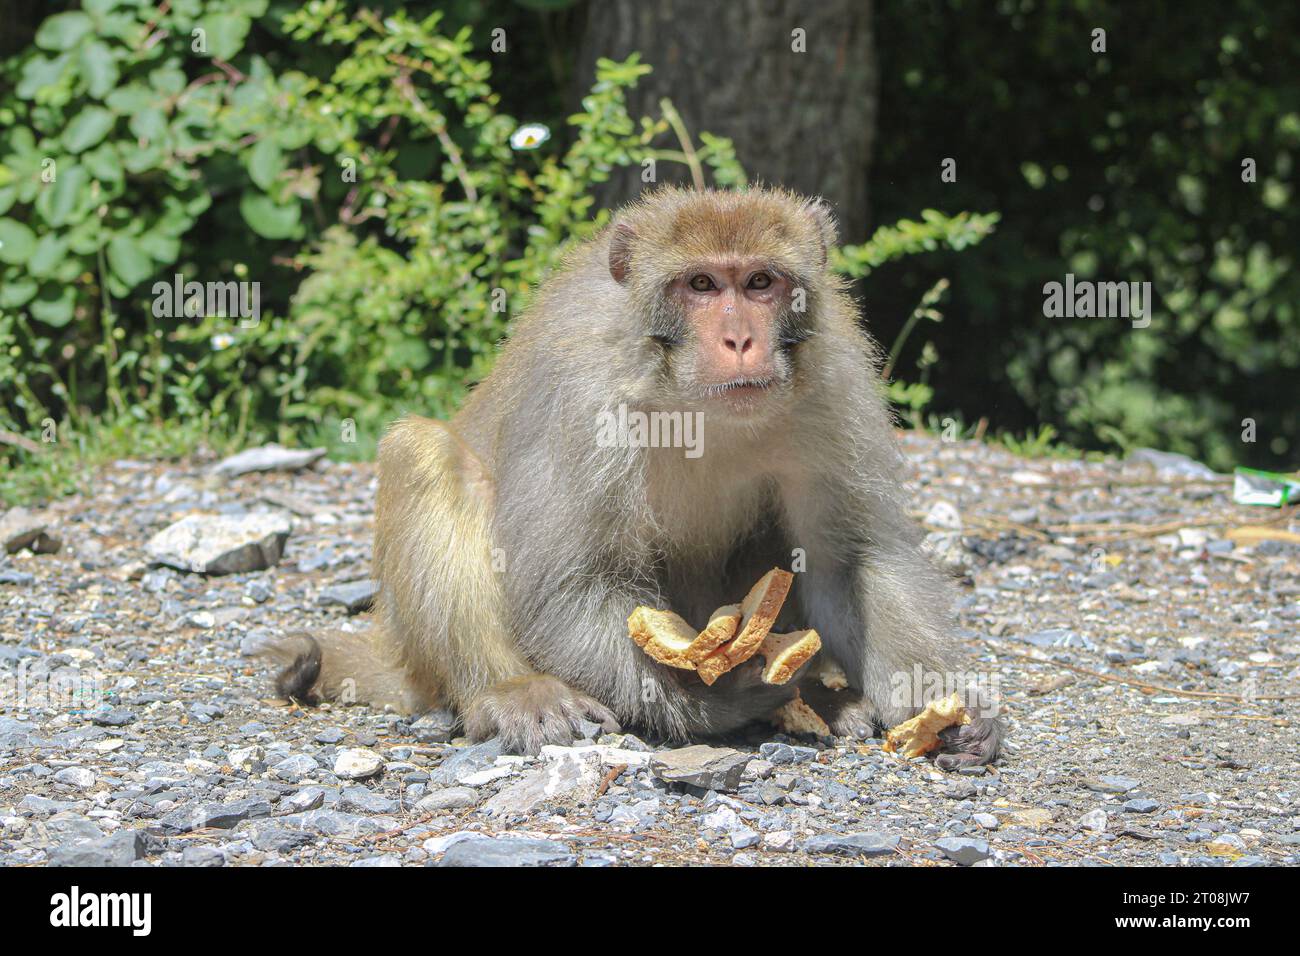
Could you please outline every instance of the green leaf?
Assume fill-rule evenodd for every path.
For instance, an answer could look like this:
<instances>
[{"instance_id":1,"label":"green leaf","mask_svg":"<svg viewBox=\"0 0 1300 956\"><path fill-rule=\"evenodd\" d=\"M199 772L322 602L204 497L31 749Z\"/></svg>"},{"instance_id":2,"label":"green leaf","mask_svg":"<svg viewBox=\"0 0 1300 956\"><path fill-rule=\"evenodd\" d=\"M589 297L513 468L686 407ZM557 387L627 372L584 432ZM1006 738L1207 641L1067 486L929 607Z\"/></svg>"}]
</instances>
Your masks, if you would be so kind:
<instances>
[{"instance_id":1,"label":"green leaf","mask_svg":"<svg viewBox=\"0 0 1300 956\"><path fill-rule=\"evenodd\" d=\"M76 301L76 294L73 286L48 282L41 285L39 296L30 303L29 310L33 317L49 326L60 327L67 325L73 317Z\"/></svg>"},{"instance_id":2,"label":"green leaf","mask_svg":"<svg viewBox=\"0 0 1300 956\"><path fill-rule=\"evenodd\" d=\"M90 95L98 99L104 98L114 87L119 77L119 70L110 48L105 44L96 40L81 46L79 64L81 73L86 82Z\"/></svg>"},{"instance_id":3,"label":"green leaf","mask_svg":"<svg viewBox=\"0 0 1300 956\"><path fill-rule=\"evenodd\" d=\"M90 16L81 11L73 11L54 15L44 21L35 36L35 44L45 50L62 51L72 48L84 37L93 31L94 25Z\"/></svg>"},{"instance_id":4,"label":"green leaf","mask_svg":"<svg viewBox=\"0 0 1300 956\"><path fill-rule=\"evenodd\" d=\"M20 81L16 89L18 96L23 99L33 99L42 88L54 86L60 79L71 58L69 54L64 54L50 59L39 55L31 58L24 64Z\"/></svg>"},{"instance_id":5,"label":"green leaf","mask_svg":"<svg viewBox=\"0 0 1300 956\"><path fill-rule=\"evenodd\" d=\"M213 57L224 60L231 60L241 49L250 27L249 19L241 14L229 13L221 13L201 18L197 25L206 29L207 35L207 52Z\"/></svg>"},{"instance_id":6,"label":"green leaf","mask_svg":"<svg viewBox=\"0 0 1300 956\"><path fill-rule=\"evenodd\" d=\"M165 135L168 127L166 116L160 109L151 106L140 110L133 115L128 124L129 131L137 138L152 142L159 140Z\"/></svg>"},{"instance_id":7,"label":"green leaf","mask_svg":"<svg viewBox=\"0 0 1300 956\"><path fill-rule=\"evenodd\" d=\"M122 162L116 148L112 142L108 142L83 155L82 162L91 175L97 179L106 182L120 182L123 178Z\"/></svg>"},{"instance_id":8,"label":"green leaf","mask_svg":"<svg viewBox=\"0 0 1300 956\"><path fill-rule=\"evenodd\" d=\"M50 226L60 226L66 223L83 198L90 181L88 173L79 166L71 166L60 169L54 182L44 186L35 203L36 209Z\"/></svg>"},{"instance_id":9,"label":"green leaf","mask_svg":"<svg viewBox=\"0 0 1300 956\"><path fill-rule=\"evenodd\" d=\"M283 155L279 147L269 137L263 137L257 141L248 156L248 169L253 182L264 190L269 190L284 167Z\"/></svg>"},{"instance_id":10,"label":"green leaf","mask_svg":"<svg viewBox=\"0 0 1300 956\"><path fill-rule=\"evenodd\" d=\"M22 223L6 218L0 218L0 262L17 265L25 262L30 255L35 244L36 238L32 230Z\"/></svg>"},{"instance_id":11,"label":"green leaf","mask_svg":"<svg viewBox=\"0 0 1300 956\"><path fill-rule=\"evenodd\" d=\"M33 298L38 289L38 283L33 279L25 277L10 281L0 281L0 308L17 308L24 305Z\"/></svg>"},{"instance_id":12,"label":"green leaf","mask_svg":"<svg viewBox=\"0 0 1300 956\"><path fill-rule=\"evenodd\" d=\"M63 144L71 152L78 153L96 145L102 141L114 124L116 116L103 107L91 105L83 109L69 124L62 137Z\"/></svg>"},{"instance_id":13,"label":"green leaf","mask_svg":"<svg viewBox=\"0 0 1300 956\"><path fill-rule=\"evenodd\" d=\"M281 239L293 237L298 231L300 209L296 201L286 205L278 205L266 194L249 190L243 193L240 202L240 211L248 225L258 234L269 239Z\"/></svg>"},{"instance_id":14,"label":"green leaf","mask_svg":"<svg viewBox=\"0 0 1300 956\"><path fill-rule=\"evenodd\" d=\"M12 207L17 190L13 187L0 188L0 215L5 214Z\"/></svg>"},{"instance_id":15,"label":"green leaf","mask_svg":"<svg viewBox=\"0 0 1300 956\"><path fill-rule=\"evenodd\" d=\"M151 276L153 272L152 260L140 245L135 238L124 235L117 235L110 240L107 247L107 259L111 270L126 286L135 286Z\"/></svg>"},{"instance_id":16,"label":"green leaf","mask_svg":"<svg viewBox=\"0 0 1300 956\"><path fill-rule=\"evenodd\" d=\"M37 241L27 262L27 271L33 276L40 278L49 278L65 255L67 248L66 240L54 231L45 234Z\"/></svg>"}]
</instances>

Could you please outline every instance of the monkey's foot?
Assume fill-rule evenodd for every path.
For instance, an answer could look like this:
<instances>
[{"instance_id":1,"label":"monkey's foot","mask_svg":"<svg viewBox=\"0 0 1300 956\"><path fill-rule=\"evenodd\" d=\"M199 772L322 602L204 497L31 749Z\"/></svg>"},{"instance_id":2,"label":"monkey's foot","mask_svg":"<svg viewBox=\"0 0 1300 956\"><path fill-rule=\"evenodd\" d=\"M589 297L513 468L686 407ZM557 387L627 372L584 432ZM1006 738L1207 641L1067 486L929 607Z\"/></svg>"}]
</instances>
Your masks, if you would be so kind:
<instances>
[{"instance_id":1,"label":"monkey's foot","mask_svg":"<svg viewBox=\"0 0 1300 956\"><path fill-rule=\"evenodd\" d=\"M546 675L535 675L504 681L479 694L465 710L464 721L467 734L473 740L483 740L496 736L501 739L504 750L510 753L535 754L546 744L566 745L586 735L581 726L584 721L596 722L607 733L619 732L619 725L612 712L593 698L575 691L556 678Z\"/></svg>"},{"instance_id":2,"label":"monkey's foot","mask_svg":"<svg viewBox=\"0 0 1300 956\"><path fill-rule=\"evenodd\" d=\"M998 757L1005 728L997 717L974 717L969 724L947 728L937 733L941 743L935 762L940 769L947 771L963 767L990 764Z\"/></svg>"}]
</instances>

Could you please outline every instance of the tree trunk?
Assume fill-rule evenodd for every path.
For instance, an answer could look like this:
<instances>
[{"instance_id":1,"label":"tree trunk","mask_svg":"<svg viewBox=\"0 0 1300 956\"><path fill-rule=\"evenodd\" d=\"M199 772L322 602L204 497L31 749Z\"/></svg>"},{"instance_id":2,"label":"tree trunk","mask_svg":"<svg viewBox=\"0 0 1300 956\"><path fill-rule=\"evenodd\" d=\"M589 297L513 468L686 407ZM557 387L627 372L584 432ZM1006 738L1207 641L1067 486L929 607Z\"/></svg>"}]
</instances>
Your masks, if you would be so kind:
<instances>
[{"instance_id":1,"label":"tree trunk","mask_svg":"<svg viewBox=\"0 0 1300 956\"><path fill-rule=\"evenodd\" d=\"M815 4L795 0L600 0L589 4L575 79L581 94L590 88L597 58L623 59L637 50L654 69L631 94L628 104L633 117L657 114L659 98L670 97L694 138L702 130L731 138L750 180L787 186L804 193L821 195L835 206L845 240L861 241L867 224L867 184L877 105L877 76L870 0L821 0ZM642 188L639 169L619 170L597 194L602 205L613 206L635 196ZM689 180L685 168L659 163L659 181ZM795 29L803 29L805 52L794 52Z\"/></svg>"}]
</instances>

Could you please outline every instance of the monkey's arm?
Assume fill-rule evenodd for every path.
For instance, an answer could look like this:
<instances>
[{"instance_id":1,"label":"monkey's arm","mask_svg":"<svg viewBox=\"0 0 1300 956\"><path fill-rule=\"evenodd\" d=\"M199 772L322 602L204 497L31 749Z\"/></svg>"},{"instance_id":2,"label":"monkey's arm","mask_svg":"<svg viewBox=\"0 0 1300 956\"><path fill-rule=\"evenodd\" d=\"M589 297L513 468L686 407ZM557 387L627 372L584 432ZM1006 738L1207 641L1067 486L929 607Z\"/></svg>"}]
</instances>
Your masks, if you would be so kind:
<instances>
[{"instance_id":1,"label":"monkey's arm","mask_svg":"<svg viewBox=\"0 0 1300 956\"><path fill-rule=\"evenodd\" d=\"M434 420L411 417L396 423L380 447L375 566L383 587L381 605L389 647L405 673L418 683L438 688L443 698L462 714L467 733L476 740L498 735L508 751L535 752L544 744L572 742L584 720L593 720L609 730L618 729L609 709L552 677L536 672L511 637L503 607L503 562L493 549L491 535L493 492L491 476L452 428Z\"/></svg>"}]
</instances>

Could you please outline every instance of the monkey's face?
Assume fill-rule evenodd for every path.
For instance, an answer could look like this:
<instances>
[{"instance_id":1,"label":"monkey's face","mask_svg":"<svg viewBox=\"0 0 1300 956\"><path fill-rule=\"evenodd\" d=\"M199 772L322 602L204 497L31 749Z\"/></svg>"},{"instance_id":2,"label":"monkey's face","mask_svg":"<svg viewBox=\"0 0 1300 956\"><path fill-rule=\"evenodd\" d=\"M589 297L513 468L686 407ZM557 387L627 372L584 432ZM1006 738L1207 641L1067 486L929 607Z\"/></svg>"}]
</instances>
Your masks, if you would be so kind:
<instances>
[{"instance_id":1,"label":"monkey's face","mask_svg":"<svg viewBox=\"0 0 1300 956\"><path fill-rule=\"evenodd\" d=\"M748 416L762 412L774 394L789 386L793 373L790 348L804 336L791 308L793 281L782 269L768 261L740 257L697 261L671 280L664 294L664 308L652 333L671 354L669 367L680 397L710 405L731 413Z\"/></svg>"}]
</instances>

